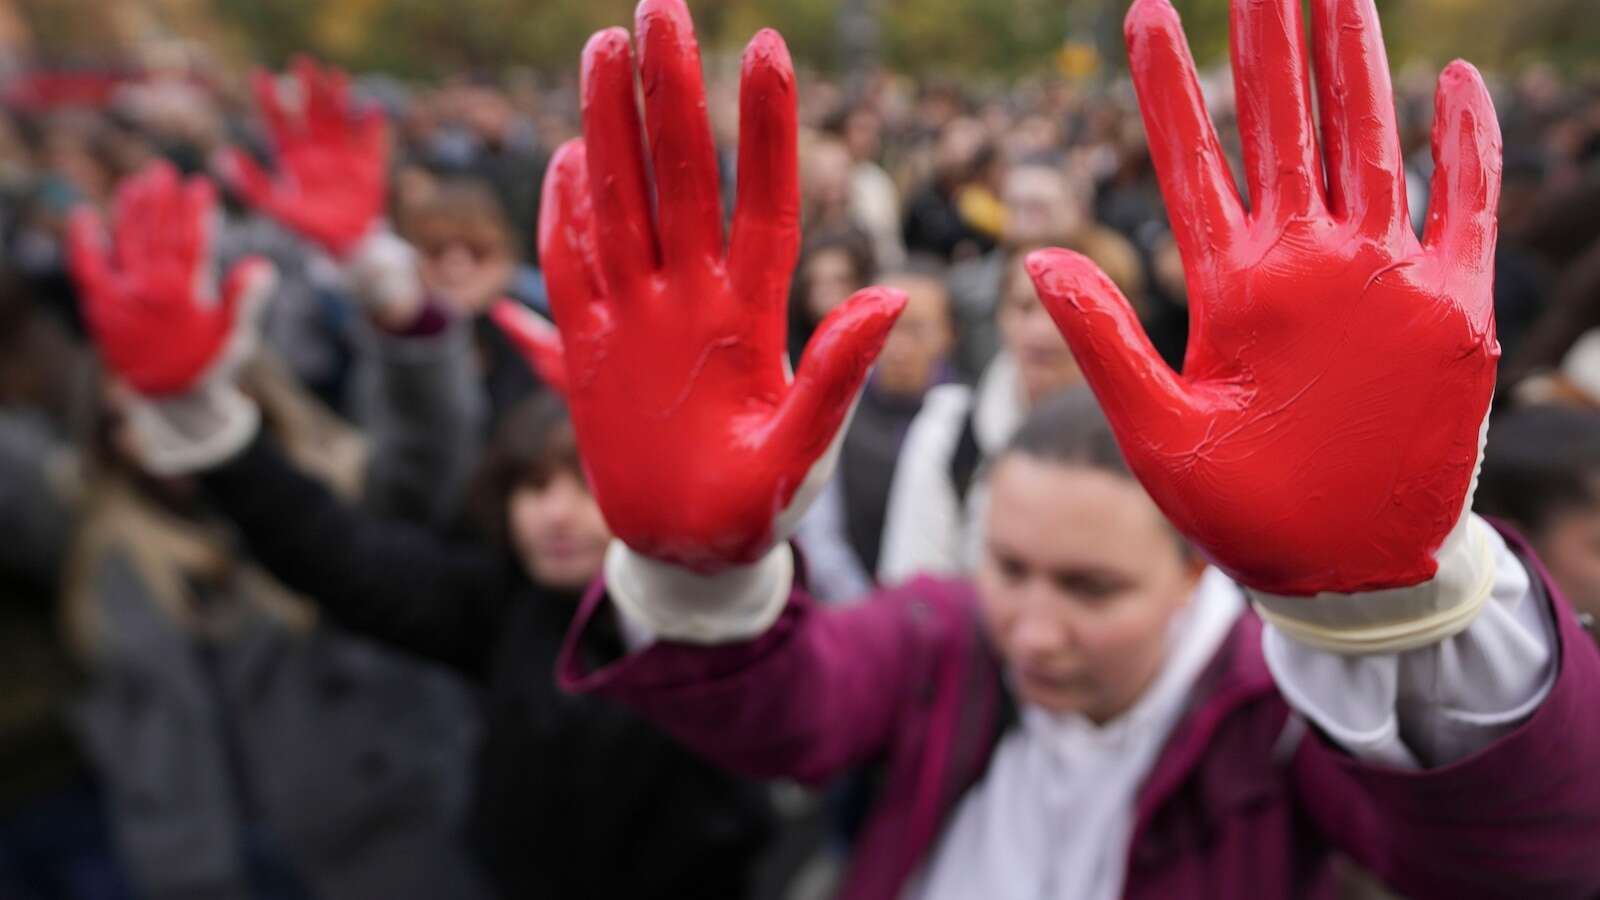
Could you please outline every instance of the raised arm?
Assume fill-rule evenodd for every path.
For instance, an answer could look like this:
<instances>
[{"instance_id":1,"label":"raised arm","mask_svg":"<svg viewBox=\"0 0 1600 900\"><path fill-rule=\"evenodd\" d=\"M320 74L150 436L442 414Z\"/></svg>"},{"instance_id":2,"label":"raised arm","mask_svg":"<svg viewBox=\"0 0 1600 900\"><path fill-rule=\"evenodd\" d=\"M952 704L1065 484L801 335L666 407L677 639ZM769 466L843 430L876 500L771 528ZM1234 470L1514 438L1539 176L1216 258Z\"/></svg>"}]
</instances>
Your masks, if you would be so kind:
<instances>
[{"instance_id":1,"label":"raised arm","mask_svg":"<svg viewBox=\"0 0 1600 900\"><path fill-rule=\"evenodd\" d=\"M255 314L272 285L271 269L256 259L238 264L218 290L210 242L215 213L212 186L200 177L183 182L171 167L160 163L119 187L111 238L90 209L76 212L71 225L72 262L91 335L110 372L134 394L128 416L143 464L157 476L200 475L260 560L286 584L313 597L331 617L355 629L474 672L485 663L509 589L510 567L491 552L450 548L422 529L386 523L343 505L329 490L291 467L259 431L260 412L235 384L236 368L254 345Z\"/></svg>"},{"instance_id":2,"label":"raised arm","mask_svg":"<svg viewBox=\"0 0 1600 900\"><path fill-rule=\"evenodd\" d=\"M1513 884L1549 886L1552 896L1592 892L1600 866L1574 847L1600 839L1600 794L1573 790L1600 746L1600 728L1562 729L1576 696L1600 687L1593 645L1567 641L1569 615L1487 524L1469 512L1500 352L1494 330L1491 282L1500 176L1500 134L1486 89L1472 66L1455 61L1441 75L1435 108L1433 200L1421 240L1410 230L1388 70L1372 0L1312 0L1314 48L1308 63L1299 0L1235 0L1232 11L1233 59L1249 206L1235 189L1207 114L1177 15L1167 0L1136 0L1125 21L1130 60L1155 164L1185 268L1191 315L1190 339L1181 375L1162 364L1117 288L1085 258L1065 251L1041 251L1028 261L1037 286L1106 411L1131 468L1174 524L1208 557L1245 586L1264 620L1266 658L1285 697L1341 749L1318 738L1302 747L1301 759L1341 760L1337 779L1298 767L1310 812L1329 835L1405 890L1430 896L1496 893ZM1315 69L1321 125L1319 154L1308 69ZM1534 747L1541 764L1528 770L1519 759ZM1537 820L1520 811L1525 802L1551 814Z\"/></svg>"},{"instance_id":3,"label":"raised arm","mask_svg":"<svg viewBox=\"0 0 1600 900\"><path fill-rule=\"evenodd\" d=\"M646 88L640 122L633 43L622 28L597 33L584 50L582 72L583 137L559 148L545 182L539 236L575 428L592 491L618 540L608 553L604 599L659 643L590 679L570 652L563 666L569 684L616 695L699 746L737 765L752 747L787 736L792 754L780 766L810 773L862 753L885 734L910 657L888 627L852 631L799 599L787 614L795 566L786 537L835 464L839 436L858 391L905 298L888 290L859 292L821 324L792 379L785 366L785 301L800 242L795 80L787 50L775 31L756 34L743 55L737 196L731 232L725 243L716 162L693 26L682 0L645 0L637 10L638 74ZM521 316L499 318L547 366L555 348ZM719 672L717 690L661 688L698 681L712 668ZM856 723L851 747L835 732L845 722Z\"/></svg>"},{"instance_id":4,"label":"raised arm","mask_svg":"<svg viewBox=\"0 0 1600 900\"><path fill-rule=\"evenodd\" d=\"M355 102L343 72L301 58L284 77L258 71L253 78L257 108L274 152L276 172L268 175L247 153L232 147L219 153L214 167L245 200L324 251L340 267L344 285L367 321L355 416L373 440L365 500L369 506L389 516L439 525L456 512L482 443L486 404L473 364L468 323L454 320L439 298L429 298L419 278L413 248L390 230L383 216L388 188L388 128L382 110Z\"/></svg>"}]
</instances>

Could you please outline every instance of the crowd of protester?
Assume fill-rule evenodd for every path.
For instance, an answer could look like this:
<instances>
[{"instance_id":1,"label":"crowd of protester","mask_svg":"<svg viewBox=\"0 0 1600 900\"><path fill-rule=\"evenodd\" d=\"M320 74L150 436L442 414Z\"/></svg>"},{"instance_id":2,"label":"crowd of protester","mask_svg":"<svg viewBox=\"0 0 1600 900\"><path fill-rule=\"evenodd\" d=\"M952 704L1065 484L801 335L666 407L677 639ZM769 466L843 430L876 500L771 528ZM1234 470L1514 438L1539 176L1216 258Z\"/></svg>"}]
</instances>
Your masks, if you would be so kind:
<instances>
[{"instance_id":1,"label":"crowd of protester","mask_svg":"<svg viewBox=\"0 0 1600 900\"><path fill-rule=\"evenodd\" d=\"M400 310L309 235L248 203L218 161L234 145L273 168L271 129L241 78L177 66L89 79L94 90L49 91L53 75L21 75L0 122L0 895L7 898L784 897L813 895L854 836L871 771L815 795L727 776L619 707L558 692L550 674L582 589L600 573L610 532L586 486L566 411L486 314L501 296L549 314L535 246L541 181L553 149L578 131L575 85L525 76L410 84L375 76L357 79L356 95L388 117L393 145L382 213L409 253L428 303ZM1183 275L1128 82L1039 78L992 91L884 72L845 81L801 79L803 248L790 295L789 344L794 359L825 315L866 284L894 285L909 297L844 436L838 471L795 534L814 595L841 605L918 573L969 574L993 461L1032 409L1082 378L1021 265L1039 247L1071 247L1098 263L1129 297L1161 355L1180 366L1187 332ZM1577 608L1600 615L1600 86L1533 69L1493 82L1506 148L1495 300L1503 364L1476 503L1524 532ZM125 418L135 412L91 351L64 243L69 212L83 204L110 209L116 187L158 161L220 176L219 254L225 262L255 254L273 261L279 278L263 314L263 345L242 375L273 439L203 478L160 478L135 463ZM1399 76L1397 101L1415 226L1427 208L1432 82ZM714 76L708 93L726 188L733 197L737 84ZM1225 144L1234 133L1230 82L1221 68L1206 77L1210 104ZM275 83L286 104L306 102L303 80ZM589 629L596 655L627 638Z\"/></svg>"}]
</instances>

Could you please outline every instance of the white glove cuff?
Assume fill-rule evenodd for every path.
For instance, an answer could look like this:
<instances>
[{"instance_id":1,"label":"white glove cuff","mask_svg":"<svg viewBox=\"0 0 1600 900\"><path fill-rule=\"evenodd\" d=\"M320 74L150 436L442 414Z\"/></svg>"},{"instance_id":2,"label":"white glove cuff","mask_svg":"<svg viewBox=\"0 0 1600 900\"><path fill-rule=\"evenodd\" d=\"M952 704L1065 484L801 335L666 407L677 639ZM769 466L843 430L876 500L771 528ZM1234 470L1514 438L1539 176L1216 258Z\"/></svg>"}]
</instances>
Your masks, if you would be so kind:
<instances>
[{"instance_id":1,"label":"white glove cuff","mask_svg":"<svg viewBox=\"0 0 1600 900\"><path fill-rule=\"evenodd\" d=\"M1354 655L1399 652L1439 642L1466 629L1482 610L1493 589L1495 569L1493 530L1486 522L1469 512L1464 514L1436 554L1438 568L1434 578L1410 587L1349 594L1324 592L1311 597L1284 596L1245 588L1261 617L1286 635L1312 647L1335 653Z\"/></svg>"},{"instance_id":2,"label":"white glove cuff","mask_svg":"<svg viewBox=\"0 0 1600 900\"><path fill-rule=\"evenodd\" d=\"M756 562L706 576L638 554L616 539L608 549L604 569L608 593L619 612L632 628L652 634L656 639L696 644L732 643L756 637L769 629L785 607L794 579L794 555L788 543L777 544Z\"/></svg>"},{"instance_id":3,"label":"white glove cuff","mask_svg":"<svg viewBox=\"0 0 1600 900\"><path fill-rule=\"evenodd\" d=\"M410 321L419 313L423 305L424 293L417 270L415 249L380 221L351 251L344 264L344 273L351 292L370 314L386 322Z\"/></svg>"},{"instance_id":4,"label":"white glove cuff","mask_svg":"<svg viewBox=\"0 0 1600 900\"><path fill-rule=\"evenodd\" d=\"M183 394L160 399L141 398L133 401L128 411L128 424L133 430L143 466L152 474L165 477L185 475L217 466L242 451L255 436L260 426L259 408L228 381L212 379Z\"/></svg>"}]
</instances>

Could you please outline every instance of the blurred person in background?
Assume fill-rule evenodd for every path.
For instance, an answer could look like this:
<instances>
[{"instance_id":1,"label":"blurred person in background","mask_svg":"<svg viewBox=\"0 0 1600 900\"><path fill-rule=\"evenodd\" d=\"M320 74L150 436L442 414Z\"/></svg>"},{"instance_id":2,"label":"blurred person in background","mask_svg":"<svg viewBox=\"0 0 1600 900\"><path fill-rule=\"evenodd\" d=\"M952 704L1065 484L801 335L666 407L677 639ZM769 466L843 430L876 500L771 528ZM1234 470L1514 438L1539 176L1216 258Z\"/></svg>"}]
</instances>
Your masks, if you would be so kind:
<instances>
[{"instance_id":1,"label":"blurred person in background","mask_svg":"<svg viewBox=\"0 0 1600 900\"><path fill-rule=\"evenodd\" d=\"M809 231L834 231L847 228L865 229L857 218L853 203L853 176L854 162L846 144L833 135L818 132L809 134L801 158L801 219Z\"/></svg>"},{"instance_id":2,"label":"blurred person in background","mask_svg":"<svg viewBox=\"0 0 1600 900\"><path fill-rule=\"evenodd\" d=\"M61 640L60 591L81 492L78 455L70 439L78 396L89 388L85 353L57 319L41 309L12 272L0 272L0 507L7 511L0 539L0 683L6 686L0 694L0 896L24 900L130 900L134 895L115 852L103 786L83 755L70 724L70 711L83 686L84 671Z\"/></svg>"},{"instance_id":3,"label":"blurred person in background","mask_svg":"<svg viewBox=\"0 0 1600 900\"><path fill-rule=\"evenodd\" d=\"M1133 301L1141 303L1144 276L1138 254L1125 238L1093 221L1089 185L1083 180L1066 174L1058 157L1015 164L1004 175L1001 191L1004 214L1002 245L980 257L961 262L950 271L950 288L960 336L956 360L964 379L976 382L1000 348L998 307L1006 279L1008 263L1016 258L1016 247L1060 246L1074 249L1097 261Z\"/></svg>"},{"instance_id":4,"label":"blurred person in background","mask_svg":"<svg viewBox=\"0 0 1600 900\"><path fill-rule=\"evenodd\" d=\"M475 347L476 365L484 384L490 407L490 426L541 386L499 330L493 327L486 313L492 303L510 293L516 285L518 270L517 239L500 203L487 183L474 179L439 179L404 209L397 211L404 237L416 248L417 276L425 295L441 305L450 318L467 323Z\"/></svg>"},{"instance_id":5,"label":"blurred person in background","mask_svg":"<svg viewBox=\"0 0 1600 900\"><path fill-rule=\"evenodd\" d=\"M1496 417L1489 432L1474 509L1483 515L1496 517L1516 527L1536 550L1557 585L1579 611L1593 634L1600 611L1600 410L1546 405L1523 408Z\"/></svg>"},{"instance_id":6,"label":"blurred person in background","mask_svg":"<svg viewBox=\"0 0 1600 900\"><path fill-rule=\"evenodd\" d=\"M843 440L837 472L800 525L795 539L805 554L811 584L818 598L828 602L848 602L862 597L873 589L882 547L890 493L907 435L929 391L951 379L949 355L955 337L942 266L934 260L922 260L916 265L878 279L878 285L904 291L908 303L890 331L876 365L863 390Z\"/></svg>"},{"instance_id":7,"label":"blurred person in background","mask_svg":"<svg viewBox=\"0 0 1600 900\"><path fill-rule=\"evenodd\" d=\"M142 894L156 898L253 892L271 898L384 897L416 888L447 896L481 896L480 879L461 842L474 723L468 698L454 678L322 624L307 602L270 575L258 557L238 548L236 534L184 468L240 438L236 427L191 439L219 414L197 403L177 425L153 426L149 407L135 392L183 374L196 333L166 314L161 285L225 292L219 309L254 330L252 305L273 286L262 261L243 261L237 278L217 288L200 224L213 214L208 183L183 183L162 163L125 184L115 207L119 271L108 273L99 225L90 211L74 214L73 251L91 333L101 340L130 306L147 302L160 318L113 352L111 363L125 363L127 352L153 354L147 367L108 374L90 436L87 484L64 598L76 647L92 676L78 716L86 746L109 788L118 848ZM386 355L380 372L395 377L377 396L394 406L383 420L414 425L373 429L372 446L310 398L270 356L253 364L224 409L254 409L295 460L344 496L391 507L385 496L448 491L457 480L443 467L406 465L418 439L449 444L459 426L456 393L473 383L465 360L434 352L419 367L416 347ZM380 290L371 281L359 292L374 320L388 321ZM223 367L242 363L254 342L242 331ZM436 462L453 458L447 450L420 454Z\"/></svg>"},{"instance_id":8,"label":"blurred person in background","mask_svg":"<svg viewBox=\"0 0 1600 900\"><path fill-rule=\"evenodd\" d=\"M205 374L127 398L137 457L149 470L182 472L237 530L249 555L338 626L406 652L410 658L444 664L482 686L487 704L486 729L471 808L470 834L497 890L512 896L617 897L743 896L770 825L761 789L724 776L628 712L561 695L549 676L579 590L598 574L609 535L577 464L574 439L560 403L547 395L507 414L485 459L475 495L488 543L452 543L428 527L373 515L300 470L272 430L257 428L258 408L233 382L226 349L253 325L236 315L220 335L208 325L218 313L196 294L192 277L145 283L152 297L106 299L100 248L80 243L76 253L88 295L120 306L101 315L95 334L99 348L118 372L133 377L165 358L135 339L146 329L169 329L191 341L180 354L206 360ZM158 245L184 246L205 211L166 209L146 218L165 227L149 238ZM404 340L426 339L432 309L427 296L408 321L395 321L396 305L374 302L373 318ZM334 891L331 896L470 896L390 865L387 873L408 886L379 892ZM125 187L158 203L182 202L181 188L157 172ZM328 730L359 727L374 738L410 745L417 737L391 723L378 729L354 715L326 723ZM119 221L118 259L137 268L137 255L120 249L133 225ZM596 639L593 653L608 653L624 639L615 631ZM448 810L439 798L411 792L421 811ZM414 398L409 411L450 409L452 403ZM297 206L288 215L323 228L328 220ZM474 378L434 378L439 394ZM440 852L414 852L414 863L443 864ZM470 365L470 353L441 355L455 369ZM450 440L451 425L435 423L435 440ZM420 813L395 812L386 821L406 822ZM385 763L377 771L390 779L404 776ZM620 851L630 865L613 864Z\"/></svg>"},{"instance_id":9,"label":"blurred person in background","mask_svg":"<svg viewBox=\"0 0 1600 900\"><path fill-rule=\"evenodd\" d=\"M976 563L987 493L987 461L1005 445L1030 408L1053 393L1080 383L1081 375L1070 351L1039 299L1025 266L1026 255L1036 247L1014 246L1004 268L1000 302L994 314L1003 348L988 364L975 388L959 383L942 384L929 391L907 432L888 495L888 505L876 575L881 584L894 585L921 573L957 574L970 572Z\"/></svg>"},{"instance_id":10,"label":"blurred person in background","mask_svg":"<svg viewBox=\"0 0 1600 900\"><path fill-rule=\"evenodd\" d=\"M982 124L975 119L960 116L940 126L936 134L932 172L927 181L911 190L906 201L902 231L906 252L931 254L949 262L978 255L992 248L995 242L981 224L969 221L971 210L963 208L962 201L968 191L981 183L996 159L993 147L989 144Z\"/></svg>"},{"instance_id":11,"label":"blurred person in background","mask_svg":"<svg viewBox=\"0 0 1600 900\"><path fill-rule=\"evenodd\" d=\"M792 365L798 366L802 351L823 319L855 292L872 282L878 272L869 237L857 228L848 227L808 229L794 276L787 311L787 345Z\"/></svg>"},{"instance_id":12,"label":"blurred person in background","mask_svg":"<svg viewBox=\"0 0 1600 900\"><path fill-rule=\"evenodd\" d=\"M842 108L826 125L826 131L839 139L847 150L852 161L850 176L850 205L853 221L871 236L878 267L885 271L897 270L905 263L906 253L901 234L902 211L898 186L879 162L883 154L882 118L866 104Z\"/></svg>"}]
</instances>

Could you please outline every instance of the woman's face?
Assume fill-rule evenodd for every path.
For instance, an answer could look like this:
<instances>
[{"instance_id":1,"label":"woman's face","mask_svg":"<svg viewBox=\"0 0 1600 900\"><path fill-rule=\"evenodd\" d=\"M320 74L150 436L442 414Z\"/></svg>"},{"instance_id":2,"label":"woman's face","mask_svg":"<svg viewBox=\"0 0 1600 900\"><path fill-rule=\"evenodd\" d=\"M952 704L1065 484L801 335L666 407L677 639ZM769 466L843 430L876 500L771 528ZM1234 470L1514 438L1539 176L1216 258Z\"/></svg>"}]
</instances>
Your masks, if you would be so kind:
<instances>
[{"instance_id":1,"label":"woman's face","mask_svg":"<svg viewBox=\"0 0 1600 900\"><path fill-rule=\"evenodd\" d=\"M1029 405L1055 392L1081 382L1080 370L1067 344L1038 298L1032 281L1024 269L1024 259L1020 254L1012 263L1012 270L1007 273L997 315L1003 345L1017 361L1026 400Z\"/></svg>"},{"instance_id":2,"label":"woman's face","mask_svg":"<svg viewBox=\"0 0 1600 900\"><path fill-rule=\"evenodd\" d=\"M1021 700L1054 713L1079 713L1097 722L1106 722L1132 707L1159 670L1166 656L1168 623L1193 593L1205 565L1185 551L1155 505L1133 478L1096 469L1041 460L1014 453L1001 458L992 476L985 547L976 578L986 630Z\"/></svg>"},{"instance_id":3,"label":"woman's face","mask_svg":"<svg viewBox=\"0 0 1600 900\"><path fill-rule=\"evenodd\" d=\"M513 547L524 568L533 580L548 587L569 590L580 590L599 575L611 534L592 495L577 473L561 471L541 485L521 485L512 492L508 505L508 524Z\"/></svg>"},{"instance_id":4,"label":"woman's face","mask_svg":"<svg viewBox=\"0 0 1600 900\"><path fill-rule=\"evenodd\" d=\"M877 363L876 375L878 386L889 394L910 397L919 396L931 386L940 364L948 354L954 339L947 292L941 281L921 276L901 276L888 278L881 284L905 291L907 302L885 341Z\"/></svg>"},{"instance_id":5,"label":"woman's face","mask_svg":"<svg viewBox=\"0 0 1600 900\"><path fill-rule=\"evenodd\" d=\"M860 289L859 278L849 252L842 249L828 248L814 253L805 263L805 274L808 288L805 300L807 313L813 322L820 322L828 313L845 302L855 291Z\"/></svg>"}]
</instances>

